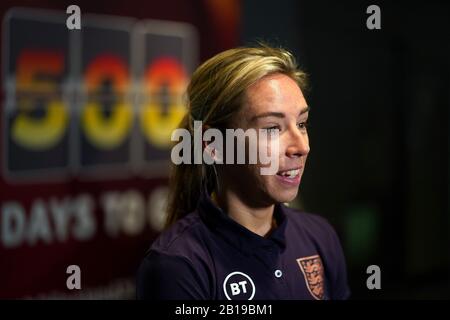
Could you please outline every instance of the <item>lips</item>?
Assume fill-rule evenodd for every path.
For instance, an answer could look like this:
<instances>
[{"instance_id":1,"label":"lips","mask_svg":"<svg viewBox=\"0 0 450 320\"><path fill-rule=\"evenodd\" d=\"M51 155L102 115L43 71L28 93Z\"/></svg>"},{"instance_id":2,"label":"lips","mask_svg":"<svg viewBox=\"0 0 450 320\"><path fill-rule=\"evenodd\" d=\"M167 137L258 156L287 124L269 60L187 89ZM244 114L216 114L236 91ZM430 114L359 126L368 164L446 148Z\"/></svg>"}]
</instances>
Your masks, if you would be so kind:
<instances>
[{"instance_id":1,"label":"lips","mask_svg":"<svg viewBox=\"0 0 450 320\"><path fill-rule=\"evenodd\" d=\"M288 178L293 179L299 175L300 171L301 168L290 168L292 169L282 170L277 173L277 175Z\"/></svg>"},{"instance_id":2,"label":"lips","mask_svg":"<svg viewBox=\"0 0 450 320\"><path fill-rule=\"evenodd\" d=\"M277 181L278 181L283 188L296 188L299 186L301 178L301 171L302 167L298 167L296 168L291 168L286 170L282 170L278 172L276 176L275 176Z\"/></svg>"}]
</instances>

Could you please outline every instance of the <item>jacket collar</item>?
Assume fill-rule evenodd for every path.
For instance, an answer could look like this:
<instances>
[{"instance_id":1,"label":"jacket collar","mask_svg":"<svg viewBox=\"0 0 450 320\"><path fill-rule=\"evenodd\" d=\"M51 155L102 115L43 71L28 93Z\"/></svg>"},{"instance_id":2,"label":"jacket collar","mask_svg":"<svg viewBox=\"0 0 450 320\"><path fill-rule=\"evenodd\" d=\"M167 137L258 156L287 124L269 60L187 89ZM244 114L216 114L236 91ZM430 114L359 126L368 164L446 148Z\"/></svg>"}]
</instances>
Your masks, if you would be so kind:
<instances>
[{"instance_id":1,"label":"jacket collar","mask_svg":"<svg viewBox=\"0 0 450 320\"><path fill-rule=\"evenodd\" d=\"M250 254L259 248L268 248L277 246L282 249L286 248L285 233L287 221L285 209L282 204L276 204L274 210L274 216L278 225L267 238L254 233L238 223L231 218L220 208L216 206L212 200L208 191L204 188L198 203L197 210L201 218L214 232L222 237L232 245L246 254Z\"/></svg>"}]
</instances>

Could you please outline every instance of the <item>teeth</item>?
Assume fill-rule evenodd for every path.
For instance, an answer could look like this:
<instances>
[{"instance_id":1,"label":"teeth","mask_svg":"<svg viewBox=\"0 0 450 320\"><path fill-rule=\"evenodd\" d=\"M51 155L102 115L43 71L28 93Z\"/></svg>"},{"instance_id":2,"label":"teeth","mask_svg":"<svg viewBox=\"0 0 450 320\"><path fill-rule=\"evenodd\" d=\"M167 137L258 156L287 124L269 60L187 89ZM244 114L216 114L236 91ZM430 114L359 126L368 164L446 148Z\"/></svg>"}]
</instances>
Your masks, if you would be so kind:
<instances>
[{"instance_id":1,"label":"teeth","mask_svg":"<svg viewBox=\"0 0 450 320\"><path fill-rule=\"evenodd\" d=\"M294 170L292 170L286 171L281 174L284 176L288 176L286 177L292 178L296 177L298 175L300 170L298 169Z\"/></svg>"}]
</instances>

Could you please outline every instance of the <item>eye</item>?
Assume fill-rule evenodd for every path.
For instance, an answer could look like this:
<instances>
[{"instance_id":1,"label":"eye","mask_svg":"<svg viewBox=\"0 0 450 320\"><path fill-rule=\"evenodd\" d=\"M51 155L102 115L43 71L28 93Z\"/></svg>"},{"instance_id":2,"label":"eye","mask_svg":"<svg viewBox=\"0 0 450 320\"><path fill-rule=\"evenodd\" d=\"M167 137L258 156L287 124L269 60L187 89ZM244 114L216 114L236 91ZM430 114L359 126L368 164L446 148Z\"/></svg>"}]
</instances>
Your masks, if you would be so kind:
<instances>
[{"instance_id":1,"label":"eye","mask_svg":"<svg viewBox=\"0 0 450 320\"><path fill-rule=\"evenodd\" d=\"M276 125L277 126L266 127L268 128L262 128L268 132L271 132L280 131L280 126Z\"/></svg>"},{"instance_id":2,"label":"eye","mask_svg":"<svg viewBox=\"0 0 450 320\"><path fill-rule=\"evenodd\" d=\"M302 130L306 130L308 128L309 124L309 123L305 121L306 122L301 122L297 124L298 128Z\"/></svg>"}]
</instances>

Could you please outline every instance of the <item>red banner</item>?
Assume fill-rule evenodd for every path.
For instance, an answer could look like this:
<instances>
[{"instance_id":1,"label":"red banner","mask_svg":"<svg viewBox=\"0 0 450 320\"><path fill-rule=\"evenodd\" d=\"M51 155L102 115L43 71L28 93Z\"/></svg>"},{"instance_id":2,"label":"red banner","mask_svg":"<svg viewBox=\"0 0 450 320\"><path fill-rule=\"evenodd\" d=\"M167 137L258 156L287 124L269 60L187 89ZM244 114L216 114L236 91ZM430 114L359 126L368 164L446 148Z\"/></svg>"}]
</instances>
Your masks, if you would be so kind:
<instances>
[{"instance_id":1,"label":"red banner","mask_svg":"<svg viewBox=\"0 0 450 320\"><path fill-rule=\"evenodd\" d=\"M165 214L166 185L170 156L170 135L185 113L182 96L191 74L198 62L197 29L186 23L83 14L81 30L69 30L66 25L67 13L27 9L11 9L4 15L3 40L3 93L1 137L0 224L0 298L133 298L135 290L134 277L136 269L151 241L161 229ZM79 291L69 285L75 275L79 278Z\"/></svg>"}]
</instances>

